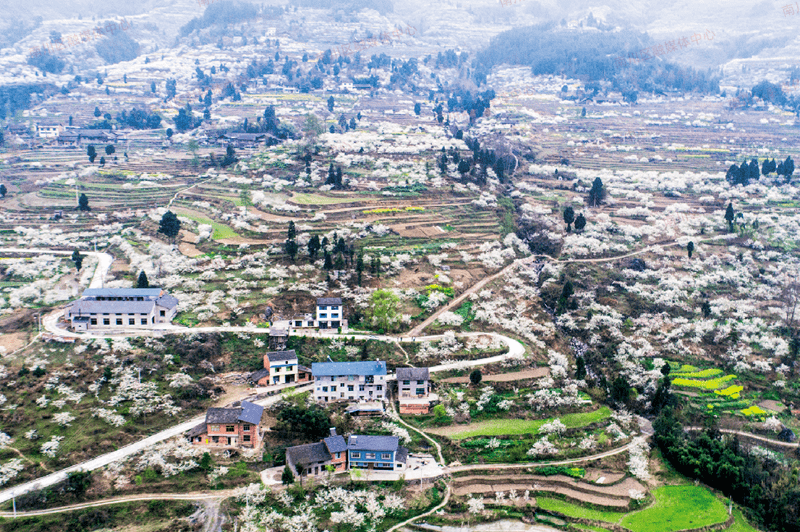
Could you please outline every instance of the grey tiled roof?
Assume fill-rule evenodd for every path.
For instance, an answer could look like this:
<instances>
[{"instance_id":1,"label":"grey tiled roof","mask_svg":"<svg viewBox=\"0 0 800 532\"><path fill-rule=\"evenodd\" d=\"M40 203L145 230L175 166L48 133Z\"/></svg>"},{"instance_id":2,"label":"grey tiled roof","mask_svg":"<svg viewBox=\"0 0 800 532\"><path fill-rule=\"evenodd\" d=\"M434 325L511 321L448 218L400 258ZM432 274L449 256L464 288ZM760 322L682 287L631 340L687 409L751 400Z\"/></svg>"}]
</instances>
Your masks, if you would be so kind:
<instances>
[{"instance_id":1,"label":"grey tiled roof","mask_svg":"<svg viewBox=\"0 0 800 532\"><path fill-rule=\"evenodd\" d=\"M263 413L264 407L246 401L242 401L241 405L241 413L238 418L238 420L250 423L256 425L260 423Z\"/></svg>"},{"instance_id":2,"label":"grey tiled roof","mask_svg":"<svg viewBox=\"0 0 800 532\"><path fill-rule=\"evenodd\" d=\"M407 462L408 454L408 449L404 447L400 446L397 451L395 455L395 461L398 462L405 464Z\"/></svg>"},{"instance_id":3,"label":"grey tiled roof","mask_svg":"<svg viewBox=\"0 0 800 532\"><path fill-rule=\"evenodd\" d=\"M232 424L237 422L242 408L220 408L212 407L207 410L206 421L207 424Z\"/></svg>"},{"instance_id":4,"label":"grey tiled roof","mask_svg":"<svg viewBox=\"0 0 800 532\"><path fill-rule=\"evenodd\" d=\"M295 350L289 350L285 351L268 352L266 355L270 362L275 362L291 360L297 359L297 356Z\"/></svg>"},{"instance_id":5,"label":"grey tiled roof","mask_svg":"<svg viewBox=\"0 0 800 532\"><path fill-rule=\"evenodd\" d=\"M327 437L323 440L325 445L330 453L343 452L347 450L347 446L343 436L339 435Z\"/></svg>"},{"instance_id":6,"label":"grey tiled roof","mask_svg":"<svg viewBox=\"0 0 800 532\"><path fill-rule=\"evenodd\" d=\"M396 376L398 381L409 380L414 380L418 381L425 380L429 380L429 370L426 366L425 368L397 368Z\"/></svg>"},{"instance_id":7,"label":"grey tiled roof","mask_svg":"<svg viewBox=\"0 0 800 532\"><path fill-rule=\"evenodd\" d=\"M264 368L257 371L253 373L249 376L249 380L253 382L256 382L260 380L265 377L268 377L270 373L269 370Z\"/></svg>"},{"instance_id":8,"label":"grey tiled roof","mask_svg":"<svg viewBox=\"0 0 800 532\"><path fill-rule=\"evenodd\" d=\"M189 438L193 438L207 433L207 428L206 423L201 423L189 430L188 435Z\"/></svg>"},{"instance_id":9,"label":"grey tiled roof","mask_svg":"<svg viewBox=\"0 0 800 532\"><path fill-rule=\"evenodd\" d=\"M78 300L73 303L70 310L70 315L97 314L101 314L105 313L112 314L150 314L155 305L155 301L107 301L85 300Z\"/></svg>"},{"instance_id":10,"label":"grey tiled roof","mask_svg":"<svg viewBox=\"0 0 800 532\"><path fill-rule=\"evenodd\" d=\"M286 449L287 460L299 465L305 465L316 462L322 462L331 460L331 456L326 447L322 442L314 443L290 447Z\"/></svg>"},{"instance_id":11,"label":"grey tiled roof","mask_svg":"<svg viewBox=\"0 0 800 532\"><path fill-rule=\"evenodd\" d=\"M161 295L162 289L158 288L124 289L120 288L116 289L112 288L101 288L97 289L85 289L81 297L143 297L156 298Z\"/></svg>"},{"instance_id":12,"label":"grey tiled roof","mask_svg":"<svg viewBox=\"0 0 800 532\"><path fill-rule=\"evenodd\" d=\"M342 303L342 299L340 298L318 298L317 301L317 305L341 305Z\"/></svg>"},{"instance_id":13,"label":"grey tiled roof","mask_svg":"<svg viewBox=\"0 0 800 532\"><path fill-rule=\"evenodd\" d=\"M171 295L165 295L160 297L156 300L156 304L164 308L171 309L177 307L178 303L179 302L177 298Z\"/></svg>"},{"instance_id":14,"label":"grey tiled roof","mask_svg":"<svg viewBox=\"0 0 800 532\"><path fill-rule=\"evenodd\" d=\"M383 361L370 361L360 362L316 362L312 363L312 373L315 377L321 376L358 375L386 375L386 363Z\"/></svg>"},{"instance_id":15,"label":"grey tiled roof","mask_svg":"<svg viewBox=\"0 0 800 532\"><path fill-rule=\"evenodd\" d=\"M348 450L380 451L397 451L399 444L399 438L395 436L380 436L358 435L351 435L348 439Z\"/></svg>"}]
</instances>

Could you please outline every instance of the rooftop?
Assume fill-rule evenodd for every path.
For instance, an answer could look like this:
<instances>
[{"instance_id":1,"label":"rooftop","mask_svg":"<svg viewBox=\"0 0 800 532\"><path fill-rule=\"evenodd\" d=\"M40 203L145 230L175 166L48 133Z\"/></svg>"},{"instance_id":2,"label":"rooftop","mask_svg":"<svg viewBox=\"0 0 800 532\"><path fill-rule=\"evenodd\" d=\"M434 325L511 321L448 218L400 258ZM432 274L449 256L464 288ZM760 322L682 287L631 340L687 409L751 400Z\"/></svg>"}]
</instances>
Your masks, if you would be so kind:
<instances>
[{"instance_id":1,"label":"rooftop","mask_svg":"<svg viewBox=\"0 0 800 532\"><path fill-rule=\"evenodd\" d=\"M99 289L85 289L81 297L143 297L158 298L162 292L162 288L120 289L101 288Z\"/></svg>"},{"instance_id":2,"label":"rooftop","mask_svg":"<svg viewBox=\"0 0 800 532\"><path fill-rule=\"evenodd\" d=\"M342 303L342 299L340 298L318 298L317 301L317 305L341 305Z\"/></svg>"},{"instance_id":3,"label":"rooftop","mask_svg":"<svg viewBox=\"0 0 800 532\"><path fill-rule=\"evenodd\" d=\"M152 300L146 301L110 301L86 300L81 299L73 303L69 312L74 315L91 314L100 314L104 313L111 314L149 314L155 306L156 302Z\"/></svg>"},{"instance_id":4,"label":"rooftop","mask_svg":"<svg viewBox=\"0 0 800 532\"><path fill-rule=\"evenodd\" d=\"M288 350L284 351L269 352L265 354L270 362L275 362L292 360L296 360L297 356L295 350Z\"/></svg>"},{"instance_id":5,"label":"rooftop","mask_svg":"<svg viewBox=\"0 0 800 532\"><path fill-rule=\"evenodd\" d=\"M323 441L329 453L342 452L347 451L347 445L343 436L339 435L334 435L323 439Z\"/></svg>"},{"instance_id":6,"label":"rooftop","mask_svg":"<svg viewBox=\"0 0 800 532\"><path fill-rule=\"evenodd\" d=\"M312 373L315 377L320 376L359 375L386 375L386 365L385 361L359 361L355 362L316 362L312 363Z\"/></svg>"},{"instance_id":7,"label":"rooftop","mask_svg":"<svg viewBox=\"0 0 800 532\"><path fill-rule=\"evenodd\" d=\"M380 436L358 435L351 435L348 439L347 450L357 450L382 451L397 451L399 446L399 438L396 436Z\"/></svg>"},{"instance_id":8,"label":"rooftop","mask_svg":"<svg viewBox=\"0 0 800 532\"><path fill-rule=\"evenodd\" d=\"M330 460L331 456L323 442L308 444L290 447L286 449L287 462L291 461L295 464L301 465L305 465L316 462L322 462Z\"/></svg>"},{"instance_id":9,"label":"rooftop","mask_svg":"<svg viewBox=\"0 0 800 532\"><path fill-rule=\"evenodd\" d=\"M418 381L425 380L429 380L429 370L427 367L423 368L415 368L397 368L396 375L398 381L409 380L414 380Z\"/></svg>"},{"instance_id":10,"label":"rooftop","mask_svg":"<svg viewBox=\"0 0 800 532\"><path fill-rule=\"evenodd\" d=\"M232 424L241 421L256 425L260 423L263 412L263 407L247 401L242 401L241 407L229 408L208 408L206 416L206 424Z\"/></svg>"}]
</instances>

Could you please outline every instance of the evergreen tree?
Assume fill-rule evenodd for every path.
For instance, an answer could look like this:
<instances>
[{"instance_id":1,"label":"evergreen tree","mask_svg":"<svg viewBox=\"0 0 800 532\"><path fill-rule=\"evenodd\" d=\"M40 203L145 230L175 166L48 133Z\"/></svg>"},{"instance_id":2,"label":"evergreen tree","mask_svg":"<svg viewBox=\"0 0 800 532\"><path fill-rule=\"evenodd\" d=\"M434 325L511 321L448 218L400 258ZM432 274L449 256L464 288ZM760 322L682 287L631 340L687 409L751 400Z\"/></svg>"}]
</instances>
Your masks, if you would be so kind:
<instances>
[{"instance_id":1,"label":"evergreen tree","mask_svg":"<svg viewBox=\"0 0 800 532\"><path fill-rule=\"evenodd\" d=\"M333 264L330 253L326 250L324 252L324 263L323 267L325 270L329 270L333 269Z\"/></svg>"},{"instance_id":2,"label":"evergreen tree","mask_svg":"<svg viewBox=\"0 0 800 532\"><path fill-rule=\"evenodd\" d=\"M4 184L0 184L0 198L4 198L6 195L8 191L6 185Z\"/></svg>"},{"instance_id":3,"label":"evergreen tree","mask_svg":"<svg viewBox=\"0 0 800 532\"><path fill-rule=\"evenodd\" d=\"M82 211L90 211L91 209L88 198L85 193L82 193L79 198L78 205L78 209Z\"/></svg>"},{"instance_id":4,"label":"evergreen tree","mask_svg":"<svg viewBox=\"0 0 800 532\"><path fill-rule=\"evenodd\" d=\"M71 259L74 263L77 271L81 271L82 263L84 256L80 254L79 250L75 249L71 255Z\"/></svg>"},{"instance_id":5,"label":"evergreen tree","mask_svg":"<svg viewBox=\"0 0 800 532\"><path fill-rule=\"evenodd\" d=\"M332 96L330 96L327 101L327 105L329 112L333 112L335 103L334 97Z\"/></svg>"},{"instance_id":6,"label":"evergreen tree","mask_svg":"<svg viewBox=\"0 0 800 532\"><path fill-rule=\"evenodd\" d=\"M734 210L732 206L732 203L729 203L724 217L725 219L728 223L729 227L729 231L733 231L733 223L735 216Z\"/></svg>"},{"instance_id":7,"label":"evergreen tree","mask_svg":"<svg viewBox=\"0 0 800 532\"><path fill-rule=\"evenodd\" d=\"M414 110L415 113L418 117L421 113L421 104L419 103L415 103Z\"/></svg>"},{"instance_id":8,"label":"evergreen tree","mask_svg":"<svg viewBox=\"0 0 800 532\"><path fill-rule=\"evenodd\" d=\"M160 221L158 232L163 234L169 238L172 239L176 238L179 234L181 226L181 223L177 216L171 211L165 212Z\"/></svg>"},{"instance_id":9,"label":"evergreen tree","mask_svg":"<svg viewBox=\"0 0 800 532\"><path fill-rule=\"evenodd\" d=\"M338 254L335 263L334 262L335 269L340 271L344 269L345 267L344 260L342 254Z\"/></svg>"},{"instance_id":10,"label":"evergreen tree","mask_svg":"<svg viewBox=\"0 0 800 532\"><path fill-rule=\"evenodd\" d=\"M136 287L138 289L145 288L149 288L149 282L146 273L142 270L139 275L137 280Z\"/></svg>"},{"instance_id":11,"label":"evergreen tree","mask_svg":"<svg viewBox=\"0 0 800 532\"><path fill-rule=\"evenodd\" d=\"M582 380L586 377L587 373L584 358L579 356L576 359L576 367L575 376L576 380Z\"/></svg>"},{"instance_id":12,"label":"evergreen tree","mask_svg":"<svg viewBox=\"0 0 800 532\"><path fill-rule=\"evenodd\" d=\"M90 144L87 148L87 156L89 157L90 163L94 162L97 156L97 154L96 150L94 146Z\"/></svg>"},{"instance_id":13,"label":"evergreen tree","mask_svg":"<svg viewBox=\"0 0 800 532\"><path fill-rule=\"evenodd\" d=\"M294 262L298 249L298 245L296 241L296 231L294 222L290 220L287 233L287 239L285 242L285 251Z\"/></svg>"},{"instance_id":14,"label":"evergreen tree","mask_svg":"<svg viewBox=\"0 0 800 532\"><path fill-rule=\"evenodd\" d=\"M469 374L470 382L475 386L477 386L482 380L482 374L480 370L479 369L475 369Z\"/></svg>"},{"instance_id":15,"label":"evergreen tree","mask_svg":"<svg viewBox=\"0 0 800 532\"><path fill-rule=\"evenodd\" d=\"M296 230L295 225L293 221L290 221L288 225L287 235L287 239L291 240L295 240L296 238Z\"/></svg>"},{"instance_id":16,"label":"evergreen tree","mask_svg":"<svg viewBox=\"0 0 800 532\"><path fill-rule=\"evenodd\" d=\"M688 241L687 247L688 257L691 258L694 250L694 244L691 240L689 243Z\"/></svg>"},{"instance_id":17,"label":"evergreen tree","mask_svg":"<svg viewBox=\"0 0 800 532\"><path fill-rule=\"evenodd\" d=\"M593 183L592 187L589 192L589 204L595 207L601 204L605 197L606 193L603 183L600 177L596 177Z\"/></svg>"},{"instance_id":18,"label":"evergreen tree","mask_svg":"<svg viewBox=\"0 0 800 532\"><path fill-rule=\"evenodd\" d=\"M287 464L284 468L281 478L282 484L286 485L290 485L294 483L294 475L292 471L290 466ZM277 57L277 52L276 55Z\"/></svg>"},{"instance_id":19,"label":"evergreen tree","mask_svg":"<svg viewBox=\"0 0 800 532\"><path fill-rule=\"evenodd\" d=\"M576 232L579 232L583 230L586 225L586 219L583 214L584 213L580 213L576 218L574 223Z\"/></svg>"},{"instance_id":20,"label":"evergreen tree","mask_svg":"<svg viewBox=\"0 0 800 532\"><path fill-rule=\"evenodd\" d=\"M312 260L314 260L321 247L320 240L318 235L313 235L309 240L307 246L309 255Z\"/></svg>"},{"instance_id":21,"label":"evergreen tree","mask_svg":"<svg viewBox=\"0 0 800 532\"><path fill-rule=\"evenodd\" d=\"M570 233L571 231L571 225L575 220L575 214L574 210L572 206L567 206L564 210L563 214L563 218L566 225L567 232Z\"/></svg>"},{"instance_id":22,"label":"evergreen tree","mask_svg":"<svg viewBox=\"0 0 800 532\"><path fill-rule=\"evenodd\" d=\"M362 284L362 274L364 267L363 250L359 250L358 258L356 262L357 280L360 287Z\"/></svg>"}]
</instances>

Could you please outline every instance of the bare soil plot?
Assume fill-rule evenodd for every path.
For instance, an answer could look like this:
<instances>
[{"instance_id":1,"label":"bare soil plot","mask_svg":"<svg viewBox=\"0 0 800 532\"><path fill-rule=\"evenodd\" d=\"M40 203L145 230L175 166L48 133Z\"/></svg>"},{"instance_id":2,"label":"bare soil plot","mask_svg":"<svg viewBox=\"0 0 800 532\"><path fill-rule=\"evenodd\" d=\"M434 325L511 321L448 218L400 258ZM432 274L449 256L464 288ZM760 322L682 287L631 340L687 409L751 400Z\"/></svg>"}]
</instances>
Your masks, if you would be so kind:
<instances>
[{"instance_id":1,"label":"bare soil plot","mask_svg":"<svg viewBox=\"0 0 800 532\"><path fill-rule=\"evenodd\" d=\"M537 368L516 372L493 375L484 375L481 381L494 382L506 382L545 377L550 374L549 368L542 367L544 368ZM465 376L461 377L453 377L441 380L441 382L463 384L469 383L469 377Z\"/></svg>"}]
</instances>

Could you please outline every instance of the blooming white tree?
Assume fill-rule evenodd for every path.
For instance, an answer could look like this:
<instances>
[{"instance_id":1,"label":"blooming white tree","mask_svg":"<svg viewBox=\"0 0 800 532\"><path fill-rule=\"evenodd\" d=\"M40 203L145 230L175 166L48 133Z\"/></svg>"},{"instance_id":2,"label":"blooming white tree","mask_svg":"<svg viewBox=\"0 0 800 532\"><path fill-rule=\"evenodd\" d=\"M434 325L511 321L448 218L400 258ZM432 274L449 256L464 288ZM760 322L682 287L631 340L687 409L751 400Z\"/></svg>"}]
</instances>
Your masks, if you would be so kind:
<instances>
[{"instance_id":1,"label":"blooming white tree","mask_svg":"<svg viewBox=\"0 0 800 532\"><path fill-rule=\"evenodd\" d=\"M539 429L539 434L549 434L553 433L556 434L562 434L566 430L566 426L558 419L554 419L553 421L543 424Z\"/></svg>"},{"instance_id":2,"label":"blooming white tree","mask_svg":"<svg viewBox=\"0 0 800 532\"><path fill-rule=\"evenodd\" d=\"M57 452L61 442L64 438L63 436L59 436L53 435L50 440L41 445L40 452L43 454L51 458L55 458Z\"/></svg>"},{"instance_id":3,"label":"blooming white tree","mask_svg":"<svg viewBox=\"0 0 800 532\"><path fill-rule=\"evenodd\" d=\"M480 514L484 511L485 507L484 503L482 498L475 498L471 497L467 500L467 504L469 513L475 515Z\"/></svg>"},{"instance_id":4,"label":"blooming white tree","mask_svg":"<svg viewBox=\"0 0 800 532\"><path fill-rule=\"evenodd\" d=\"M632 439L629 449L629 454L628 467L631 474L641 481L645 482L650 479L649 466L649 454L650 450L649 445L644 437L640 436Z\"/></svg>"}]
</instances>

